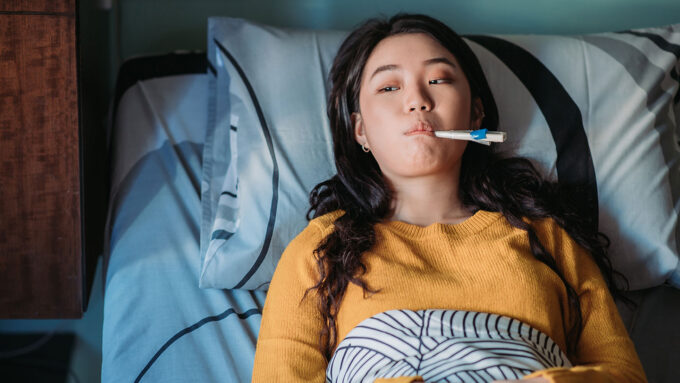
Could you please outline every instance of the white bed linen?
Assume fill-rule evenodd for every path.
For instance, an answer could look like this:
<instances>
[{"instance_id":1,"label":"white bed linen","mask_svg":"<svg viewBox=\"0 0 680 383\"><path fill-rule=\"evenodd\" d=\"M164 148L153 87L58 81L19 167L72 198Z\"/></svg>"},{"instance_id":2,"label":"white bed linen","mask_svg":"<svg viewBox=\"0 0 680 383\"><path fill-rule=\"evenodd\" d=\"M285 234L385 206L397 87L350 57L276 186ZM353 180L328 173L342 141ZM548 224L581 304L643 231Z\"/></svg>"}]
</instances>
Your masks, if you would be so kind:
<instances>
[{"instance_id":1,"label":"white bed linen","mask_svg":"<svg viewBox=\"0 0 680 383\"><path fill-rule=\"evenodd\" d=\"M209 74L191 74L154 78L138 82L124 92L117 109L112 136L112 179L108 234L108 247L104 306L102 382L245 382L250 381L256 341L265 296L263 292L200 289L197 284L200 262L199 243L201 156L206 123L207 90Z\"/></svg>"}]
</instances>

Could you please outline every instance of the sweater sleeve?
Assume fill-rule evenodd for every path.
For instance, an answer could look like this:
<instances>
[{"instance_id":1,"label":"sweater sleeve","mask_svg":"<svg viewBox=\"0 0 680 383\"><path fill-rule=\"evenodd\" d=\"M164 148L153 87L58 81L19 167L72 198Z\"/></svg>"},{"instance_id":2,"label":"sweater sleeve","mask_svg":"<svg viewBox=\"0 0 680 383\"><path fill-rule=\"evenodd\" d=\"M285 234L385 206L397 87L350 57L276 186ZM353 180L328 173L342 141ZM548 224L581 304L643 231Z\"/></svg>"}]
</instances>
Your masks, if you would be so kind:
<instances>
[{"instance_id":1,"label":"sweater sleeve","mask_svg":"<svg viewBox=\"0 0 680 383\"><path fill-rule=\"evenodd\" d=\"M632 341L629 336L599 268L591 256L580 246L560 227L554 223L548 227L546 248L550 249L565 277L578 294L582 311L583 329L576 348L576 355L570 356L573 368L553 368L537 371L524 377L525 379L541 376L555 383L570 382L647 382L646 378Z\"/></svg>"},{"instance_id":2,"label":"sweater sleeve","mask_svg":"<svg viewBox=\"0 0 680 383\"><path fill-rule=\"evenodd\" d=\"M320 332L322 327L322 320L317 308L315 290L311 290L303 300L306 289L314 285L318 274L313 252L322 239L320 227L312 222L290 243L284 252L276 268L266 297L256 349L252 382L324 382L327 363L318 345Z\"/></svg>"}]
</instances>

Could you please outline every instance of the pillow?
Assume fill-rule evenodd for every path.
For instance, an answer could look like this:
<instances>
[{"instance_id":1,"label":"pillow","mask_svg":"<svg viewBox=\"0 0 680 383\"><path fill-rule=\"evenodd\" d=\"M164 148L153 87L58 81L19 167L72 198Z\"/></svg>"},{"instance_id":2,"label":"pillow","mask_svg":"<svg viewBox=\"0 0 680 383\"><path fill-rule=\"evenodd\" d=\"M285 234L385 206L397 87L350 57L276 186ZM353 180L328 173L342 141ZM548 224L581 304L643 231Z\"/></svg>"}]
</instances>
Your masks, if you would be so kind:
<instances>
[{"instance_id":1,"label":"pillow","mask_svg":"<svg viewBox=\"0 0 680 383\"><path fill-rule=\"evenodd\" d=\"M325 100L329 91L326 78L336 52L346 33L329 31L308 32L269 27L229 18L210 18L208 24L208 57L217 74L214 111L215 121L208 128L204 150L203 196L209 198L202 202L201 252L202 268L199 285L203 287L261 289L267 287L282 251L291 239L305 227L309 190L335 173L331 137L325 110ZM278 47L284 42L287 48Z\"/></svg>"},{"instance_id":2,"label":"pillow","mask_svg":"<svg viewBox=\"0 0 680 383\"><path fill-rule=\"evenodd\" d=\"M680 148L678 142L678 61L680 38L680 25L576 36L524 35L472 35L464 37L481 62L499 109L500 130L508 132L508 139L499 149L533 159L549 178L589 186L583 197L585 214L589 214L611 240L610 255L614 267L628 277L632 289L641 289L669 282L680 289L678 210L680 206ZM327 76L333 57L347 32L291 30L266 26L235 18L209 18L210 59L225 84L217 87L217 110L223 110L230 123L214 124L214 138L236 129L236 145L231 146L233 184L223 186L216 215L209 228L209 242L201 246L202 262L200 287L266 289L281 254L289 241L305 226L309 190L334 174L331 136L326 114ZM213 142L214 148L229 148L227 141ZM229 157L227 150L211 152L213 156Z\"/></svg>"}]
</instances>

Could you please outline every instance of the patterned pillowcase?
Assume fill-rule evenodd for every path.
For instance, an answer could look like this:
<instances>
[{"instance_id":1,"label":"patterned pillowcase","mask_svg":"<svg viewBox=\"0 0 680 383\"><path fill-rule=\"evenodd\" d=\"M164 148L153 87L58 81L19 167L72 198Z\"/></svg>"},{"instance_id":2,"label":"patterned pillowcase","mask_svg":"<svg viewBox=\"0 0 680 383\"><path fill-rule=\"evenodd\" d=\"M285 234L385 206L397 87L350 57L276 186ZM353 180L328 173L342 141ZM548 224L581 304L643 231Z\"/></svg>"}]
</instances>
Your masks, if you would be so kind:
<instances>
[{"instance_id":1,"label":"patterned pillowcase","mask_svg":"<svg viewBox=\"0 0 680 383\"><path fill-rule=\"evenodd\" d=\"M587 185L583 208L611 240L610 254L614 267L625 274L634 290L669 282L680 288L678 210L680 206L680 146L678 140L680 24L664 27L577 36L520 35L472 35L464 37L480 60L499 108L500 130L508 132L509 139L500 148L505 151L533 159L548 177L573 184ZM201 230L201 287L260 289L267 287L282 251L293 237L306 226L309 192L313 186L335 174L331 136L326 114L326 100L330 88L326 78L336 51L347 32L294 30L265 26L235 18L210 18L209 23L209 58L216 70L215 120L205 139L203 195L212 198L204 201L204 221ZM210 163L227 163L231 159L229 171Z\"/></svg>"}]
</instances>

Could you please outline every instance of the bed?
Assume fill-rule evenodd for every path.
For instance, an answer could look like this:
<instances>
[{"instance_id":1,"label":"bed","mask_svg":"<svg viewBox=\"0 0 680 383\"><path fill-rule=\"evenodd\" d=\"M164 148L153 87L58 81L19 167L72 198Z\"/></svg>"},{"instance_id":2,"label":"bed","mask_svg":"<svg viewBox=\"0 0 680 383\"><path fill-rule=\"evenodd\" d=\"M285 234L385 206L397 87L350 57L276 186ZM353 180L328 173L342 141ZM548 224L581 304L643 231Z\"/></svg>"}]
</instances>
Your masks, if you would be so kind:
<instances>
[{"instance_id":1,"label":"bed","mask_svg":"<svg viewBox=\"0 0 680 383\"><path fill-rule=\"evenodd\" d=\"M225 85L221 81L238 82L238 73L220 67L229 64L228 58L238 53L238 47L228 47L226 56L222 40L217 35L224 24L211 30L208 52L188 52L144 56L128 60L119 69L113 103L110 133L111 179L105 262L105 285L102 382L217 382L248 382L250 378L262 309L266 295L266 276L259 279L259 271L233 271L248 276L218 283L220 276L240 267L237 263L222 262L216 276L206 266L212 239L224 240L216 245L224 251L226 243L232 239L234 222L229 219L236 205L228 201L243 193L248 174L240 156L238 176L231 173L237 147L229 141L247 125L245 117L234 120L234 102L229 110L221 112L215 102L223 96L215 88ZM644 286L626 294L639 305L634 310L618 301L621 314L637 349L650 382L673 382L680 374L680 331L680 291L668 281L652 286ZM222 162L211 162L209 172L222 172L217 189L206 193L211 179L206 177L206 147L213 149L217 146L216 127L221 123L226 124L221 150ZM261 251L261 265L266 265L270 254L285 245L285 236L279 237L271 235L269 248ZM280 189L286 191L285 164L280 163ZM549 174L558 172L553 159L545 161L544 168ZM212 199L213 216L205 217L205 198ZM539 133L528 130L523 135L532 140L542 139ZM265 141L259 146L253 146L251 152L268 149ZM600 221L610 219L606 210L600 210ZM490 42L480 37L472 40L481 46ZM319 68L326 69L329 63L320 57ZM215 214L225 214L219 223L213 223ZM277 142L278 136L274 125L270 138ZM259 104L266 109L268 102L265 97ZM281 225L293 227L292 232L298 227L284 221ZM213 252L213 261L220 262L219 254ZM286 148L283 137L277 149ZM281 199L293 198L282 192ZM268 201L262 209L272 209ZM245 199L239 206L247 206Z\"/></svg>"}]
</instances>

